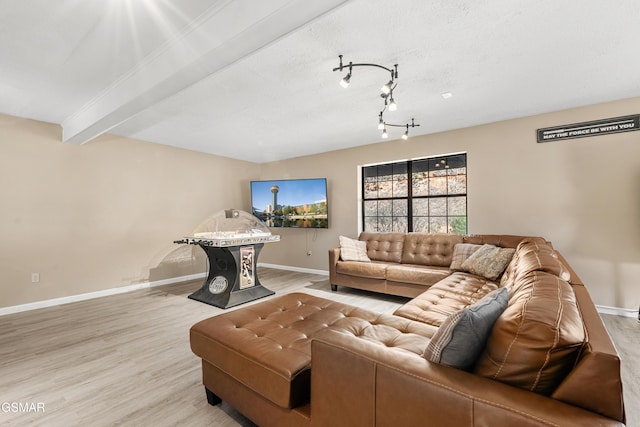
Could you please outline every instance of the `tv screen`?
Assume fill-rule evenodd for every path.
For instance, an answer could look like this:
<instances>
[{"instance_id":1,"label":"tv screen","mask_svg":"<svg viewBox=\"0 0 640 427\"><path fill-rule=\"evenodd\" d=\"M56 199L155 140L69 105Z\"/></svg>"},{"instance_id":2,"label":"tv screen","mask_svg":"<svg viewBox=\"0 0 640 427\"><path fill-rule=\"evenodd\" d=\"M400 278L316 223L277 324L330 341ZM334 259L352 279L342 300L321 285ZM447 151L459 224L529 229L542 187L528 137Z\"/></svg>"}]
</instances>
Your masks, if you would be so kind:
<instances>
[{"instance_id":1,"label":"tv screen","mask_svg":"<svg viewBox=\"0 0 640 427\"><path fill-rule=\"evenodd\" d=\"M252 213L270 227L313 228L328 228L327 187L325 178L309 179L276 180L266 181L251 181Z\"/></svg>"}]
</instances>

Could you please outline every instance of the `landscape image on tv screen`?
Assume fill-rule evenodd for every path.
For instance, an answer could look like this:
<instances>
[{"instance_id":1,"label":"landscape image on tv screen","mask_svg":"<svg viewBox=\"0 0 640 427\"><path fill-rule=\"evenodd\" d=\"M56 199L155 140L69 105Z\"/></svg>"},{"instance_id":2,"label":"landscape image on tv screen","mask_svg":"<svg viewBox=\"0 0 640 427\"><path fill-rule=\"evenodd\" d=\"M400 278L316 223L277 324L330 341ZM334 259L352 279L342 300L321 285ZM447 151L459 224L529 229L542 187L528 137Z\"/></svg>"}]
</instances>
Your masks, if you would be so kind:
<instances>
[{"instance_id":1,"label":"landscape image on tv screen","mask_svg":"<svg viewBox=\"0 0 640 427\"><path fill-rule=\"evenodd\" d=\"M325 178L311 179L278 180L266 181L251 181L252 213L270 227L315 228L328 228L327 189Z\"/></svg>"}]
</instances>

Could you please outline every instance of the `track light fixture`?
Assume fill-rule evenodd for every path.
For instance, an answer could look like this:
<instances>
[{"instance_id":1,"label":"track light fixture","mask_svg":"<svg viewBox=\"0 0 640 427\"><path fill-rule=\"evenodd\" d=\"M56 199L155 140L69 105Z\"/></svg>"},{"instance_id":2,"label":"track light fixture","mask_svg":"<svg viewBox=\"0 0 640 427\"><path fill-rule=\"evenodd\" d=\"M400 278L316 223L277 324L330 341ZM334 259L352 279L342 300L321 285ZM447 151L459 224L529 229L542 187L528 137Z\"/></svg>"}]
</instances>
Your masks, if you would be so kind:
<instances>
[{"instance_id":1,"label":"track light fixture","mask_svg":"<svg viewBox=\"0 0 640 427\"><path fill-rule=\"evenodd\" d=\"M381 65L368 63L359 63L355 64L351 62L348 63L348 65L343 64L343 55L339 55L339 66L334 68L333 67L333 72L338 71L342 72L344 69L348 68L348 74L342 80L340 83L344 88L348 87L350 79L352 75L352 68L365 66L370 67L375 67L383 69L390 73L391 77L390 81L382 86L382 93L386 95L390 94L397 84L395 81L398 77L398 72L397 70L398 64L394 64L393 68L388 68Z\"/></svg>"},{"instance_id":2,"label":"track light fixture","mask_svg":"<svg viewBox=\"0 0 640 427\"><path fill-rule=\"evenodd\" d=\"M343 88L347 88L348 87L350 83L351 74L350 72L341 80L340 84Z\"/></svg>"},{"instance_id":3,"label":"track light fixture","mask_svg":"<svg viewBox=\"0 0 640 427\"><path fill-rule=\"evenodd\" d=\"M381 89L382 93L386 95L390 93L394 84L393 77L389 82L383 85ZM396 76L397 78L397 73Z\"/></svg>"},{"instance_id":4,"label":"track light fixture","mask_svg":"<svg viewBox=\"0 0 640 427\"><path fill-rule=\"evenodd\" d=\"M401 138L405 140L409 137L409 127L421 126L415 123L412 117L411 123L401 124L390 124L385 122L383 118L383 114L385 110L393 111L397 111L397 104L394 99L393 92L397 86L398 72L398 63L389 68L378 64L366 63L356 63L350 62L347 64L343 64L343 55L338 55L339 59L339 63L338 67L333 68L333 72L338 71L342 72L346 69L348 69L346 76L340 81L340 85L345 88L349 86L352 73L353 67L375 67L380 68L390 73L390 80L381 87L381 92L380 96L384 99L384 105L383 109L379 114L378 129L383 131L382 138L388 138L387 126L398 127L404 127L405 131Z\"/></svg>"},{"instance_id":5,"label":"track light fixture","mask_svg":"<svg viewBox=\"0 0 640 427\"><path fill-rule=\"evenodd\" d=\"M411 119L411 123L401 124L393 124L384 122L382 118L382 111L379 116L383 124L383 128L382 138L388 138L387 127L404 127L406 132L400 137L404 140L407 140L409 136L409 128L418 127L421 125L419 124L415 124L414 118Z\"/></svg>"},{"instance_id":6,"label":"track light fixture","mask_svg":"<svg viewBox=\"0 0 640 427\"><path fill-rule=\"evenodd\" d=\"M392 90L389 94L385 95L386 94L381 94L381 96L384 100L384 104L383 111L387 109L390 111L397 111L397 105L393 97L393 92Z\"/></svg>"},{"instance_id":7,"label":"track light fixture","mask_svg":"<svg viewBox=\"0 0 640 427\"><path fill-rule=\"evenodd\" d=\"M391 93L390 91L389 98L389 111L396 111L397 109L397 105L394 100L392 91Z\"/></svg>"}]
</instances>

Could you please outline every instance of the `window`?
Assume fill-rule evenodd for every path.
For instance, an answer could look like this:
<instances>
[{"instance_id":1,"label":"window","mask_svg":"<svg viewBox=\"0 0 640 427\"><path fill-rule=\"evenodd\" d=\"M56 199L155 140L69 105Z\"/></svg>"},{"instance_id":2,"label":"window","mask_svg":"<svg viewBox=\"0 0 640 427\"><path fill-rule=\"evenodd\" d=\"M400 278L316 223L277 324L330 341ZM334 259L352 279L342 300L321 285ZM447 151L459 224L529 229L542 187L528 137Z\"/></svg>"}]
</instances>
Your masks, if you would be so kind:
<instances>
[{"instance_id":1,"label":"window","mask_svg":"<svg viewBox=\"0 0 640 427\"><path fill-rule=\"evenodd\" d=\"M466 154L457 154L444 156L363 167L362 172L362 208L364 231L392 232L422 232L467 234L467 185Z\"/></svg>"}]
</instances>

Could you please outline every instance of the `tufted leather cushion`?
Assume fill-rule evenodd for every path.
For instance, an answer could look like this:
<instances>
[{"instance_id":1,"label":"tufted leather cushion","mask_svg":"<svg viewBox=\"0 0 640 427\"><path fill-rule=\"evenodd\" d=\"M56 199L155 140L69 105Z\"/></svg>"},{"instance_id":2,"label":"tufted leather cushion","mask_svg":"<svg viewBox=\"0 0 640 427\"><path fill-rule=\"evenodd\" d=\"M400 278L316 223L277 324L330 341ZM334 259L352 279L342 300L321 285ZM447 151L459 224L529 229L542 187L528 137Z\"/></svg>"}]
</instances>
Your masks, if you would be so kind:
<instances>
[{"instance_id":1,"label":"tufted leather cushion","mask_svg":"<svg viewBox=\"0 0 640 427\"><path fill-rule=\"evenodd\" d=\"M400 263L401 259L405 236L405 233L376 233L362 232L359 237L359 240L367 242L367 254L371 261L372 260Z\"/></svg>"},{"instance_id":2,"label":"tufted leather cushion","mask_svg":"<svg viewBox=\"0 0 640 427\"><path fill-rule=\"evenodd\" d=\"M404 264L416 264L443 267L449 267L452 260L454 246L458 243L462 243L463 238L461 235L449 234L407 233L405 239L401 262Z\"/></svg>"},{"instance_id":3,"label":"tufted leather cushion","mask_svg":"<svg viewBox=\"0 0 640 427\"><path fill-rule=\"evenodd\" d=\"M367 263L352 261L346 261L336 264L336 272L353 276L384 280L386 276L386 271L389 265L388 263L373 262Z\"/></svg>"},{"instance_id":4,"label":"tufted leather cushion","mask_svg":"<svg viewBox=\"0 0 640 427\"><path fill-rule=\"evenodd\" d=\"M436 328L396 316L380 314L305 294L294 293L264 301L199 322L190 329L191 348L194 353L243 384L283 408L292 408L304 403L309 399L311 354L310 343L316 333L328 328L358 337L398 351L422 354Z\"/></svg>"},{"instance_id":5,"label":"tufted leather cushion","mask_svg":"<svg viewBox=\"0 0 640 427\"><path fill-rule=\"evenodd\" d=\"M447 267L436 267L421 265L402 264L398 265L391 264L387 267L386 276L387 280L398 282L415 284L428 286L429 285L447 277L451 272Z\"/></svg>"},{"instance_id":6,"label":"tufted leather cushion","mask_svg":"<svg viewBox=\"0 0 640 427\"><path fill-rule=\"evenodd\" d=\"M552 392L572 368L585 340L585 334L582 320L571 285L556 275L548 272L560 265L558 260L552 256L553 250L550 246L540 242L528 240L520 243L503 281L510 293L510 301L508 307L496 322L484 352L476 365L475 373L532 391L547 395ZM545 259L548 263L539 263L533 259Z\"/></svg>"},{"instance_id":7,"label":"tufted leather cushion","mask_svg":"<svg viewBox=\"0 0 640 427\"><path fill-rule=\"evenodd\" d=\"M476 302L492 291L498 288L497 284L480 277L462 273L455 273L435 284L423 293L396 310L393 314L439 327L448 317Z\"/></svg>"}]
</instances>

